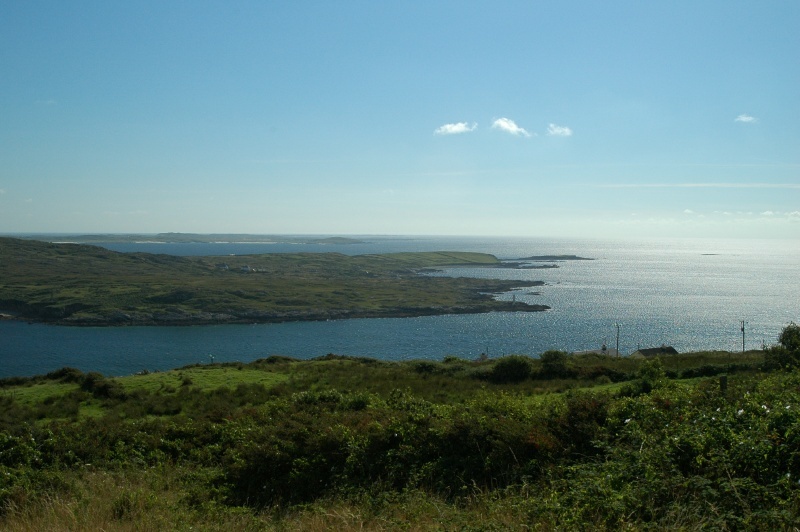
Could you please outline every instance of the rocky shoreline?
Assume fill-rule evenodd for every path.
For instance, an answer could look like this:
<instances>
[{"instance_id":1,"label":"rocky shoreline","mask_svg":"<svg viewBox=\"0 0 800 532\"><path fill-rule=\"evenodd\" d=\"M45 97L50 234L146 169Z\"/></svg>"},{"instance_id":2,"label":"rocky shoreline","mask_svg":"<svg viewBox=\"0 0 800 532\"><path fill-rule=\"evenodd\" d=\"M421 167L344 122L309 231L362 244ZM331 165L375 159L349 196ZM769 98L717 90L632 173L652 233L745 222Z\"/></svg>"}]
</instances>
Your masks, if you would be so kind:
<instances>
[{"instance_id":1,"label":"rocky shoreline","mask_svg":"<svg viewBox=\"0 0 800 532\"><path fill-rule=\"evenodd\" d=\"M401 318L446 315L477 314L493 312L543 312L551 309L546 305L534 305L516 301L494 301L472 305L425 307L400 307L376 310L368 309L315 309L304 311L273 312L256 310L239 310L227 312L193 312L175 307L151 313L118 311L106 316L96 316L74 315L62 318L39 319L30 315L24 316L7 313L0 313L0 320L12 320L34 322L65 326L107 327L130 326L183 326L233 324L277 323L311 321L321 321L376 318Z\"/></svg>"},{"instance_id":2,"label":"rocky shoreline","mask_svg":"<svg viewBox=\"0 0 800 532\"><path fill-rule=\"evenodd\" d=\"M374 318L415 318L425 316L441 316L463 314L483 314L491 312L543 312L551 308L546 305L532 305L520 302L502 301L497 304L454 307L400 307L393 309L367 310L342 310L338 309L302 311L268 312L255 310L231 312L188 312L181 309L171 309L165 312L145 313L131 313L119 312L107 317L101 316L73 316L63 319L42 321L54 325L90 327L150 326L183 326L270 323L280 323L306 321L321 321ZM8 319L24 319L31 322L30 318L15 318Z\"/></svg>"}]
</instances>

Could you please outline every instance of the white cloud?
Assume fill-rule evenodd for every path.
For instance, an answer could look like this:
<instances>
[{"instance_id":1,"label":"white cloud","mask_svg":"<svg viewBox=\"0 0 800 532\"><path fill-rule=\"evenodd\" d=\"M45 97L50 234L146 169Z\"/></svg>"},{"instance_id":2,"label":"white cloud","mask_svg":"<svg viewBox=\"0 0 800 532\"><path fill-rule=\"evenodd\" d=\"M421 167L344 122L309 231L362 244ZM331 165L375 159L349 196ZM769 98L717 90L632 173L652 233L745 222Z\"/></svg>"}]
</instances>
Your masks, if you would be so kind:
<instances>
[{"instance_id":1,"label":"white cloud","mask_svg":"<svg viewBox=\"0 0 800 532\"><path fill-rule=\"evenodd\" d=\"M530 137L532 135L523 128L518 126L513 120L506 118L499 118L494 121L492 125L492 129L500 129L509 133L517 136L521 135L526 137Z\"/></svg>"},{"instance_id":2,"label":"white cloud","mask_svg":"<svg viewBox=\"0 0 800 532\"><path fill-rule=\"evenodd\" d=\"M561 136L565 137L570 136L574 133L569 127L561 126L551 123L548 127L547 135L552 136Z\"/></svg>"},{"instance_id":3,"label":"white cloud","mask_svg":"<svg viewBox=\"0 0 800 532\"><path fill-rule=\"evenodd\" d=\"M766 216L774 216L775 213L772 211L768 210L761 213L761 215Z\"/></svg>"},{"instance_id":4,"label":"white cloud","mask_svg":"<svg viewBox=\"0 0 800 532\"><path fill-rule=\"evenodd\" d=\"M434 134L439 135L447 135L465 133L473 131L477 128L477 123L473 123L471 126L466 122L455 123L445 124L441 126L434 131Z\"/></svg>"},{"instance_id":5,"label":"white cloud","mask_svg":"<svg viewBox=\"0 0 800 532\"><path fill-rule=\"evenodd\" d=\"M736 123L737 122L750 123L757 121L758 120L754 117L746 114L741 114L735 118Z\"/></svg>"},{"instance_id":6,"label":"white cloud","mask_svg":"<svg viewBox=\"0 0 800 532\"><path fill-rule=\"evenodd\" d=\"M694 214L694 211L690 209L686 209L682 212L684 212L684 214Z\"/></svg>"}]
</instances>

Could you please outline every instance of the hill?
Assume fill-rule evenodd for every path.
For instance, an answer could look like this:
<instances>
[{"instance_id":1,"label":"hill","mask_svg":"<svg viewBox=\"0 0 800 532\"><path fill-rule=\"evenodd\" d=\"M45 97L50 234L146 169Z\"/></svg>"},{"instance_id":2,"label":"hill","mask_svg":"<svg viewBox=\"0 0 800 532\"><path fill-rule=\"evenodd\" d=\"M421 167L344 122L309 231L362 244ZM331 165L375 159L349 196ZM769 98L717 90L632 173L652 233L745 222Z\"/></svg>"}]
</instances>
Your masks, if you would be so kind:
<instances>
[{"instance_id":1,"label":"hill","mask_svg":"<svg viewBox=\"0 0 800 532\"><path fill-rule=\"evenodd\" d=\"M154 325L268 322L489 312L498 310L527 311L546 310L546 306L497 301L491 294L542 283L422 276L419 270L454 265L492 265L500 263L494 256L476 253L443 252L350 256L334 253L269 254L214 257L186 257L141 253L118 253L94 246L78 244L60 244L0 237L0 310L24 319L68 325Z\"/></svg>"}]
</instances>

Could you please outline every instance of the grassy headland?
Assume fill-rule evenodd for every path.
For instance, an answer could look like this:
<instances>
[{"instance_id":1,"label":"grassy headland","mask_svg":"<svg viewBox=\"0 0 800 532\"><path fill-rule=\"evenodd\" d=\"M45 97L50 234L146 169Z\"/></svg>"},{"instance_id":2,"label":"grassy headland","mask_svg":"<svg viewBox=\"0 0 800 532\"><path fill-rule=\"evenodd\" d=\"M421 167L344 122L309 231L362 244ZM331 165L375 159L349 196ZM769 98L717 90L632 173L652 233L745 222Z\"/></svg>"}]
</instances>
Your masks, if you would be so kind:
<instances>
[{"instance_id":1,"label":"grassy headland","mask_svg":"<svg viewBox=\"0 0 800 532\"><path fill-rule=\"evenodd\" d=\"M391 317L486 312L499 310L526 311L546 310L546 306L498 301L490 294L542 284L534 282L435 277L418 274L423 269L470 265L496 265L500 263L494 256L476 253L444 252L349 256L333 253L268 254L215 257L182 257L141 253L118 253L94 246L74 244L58 244L0 237L0 309L24 319L74 325L124 325L242 323L332 319L363 317Z\"/></svg>"},{"instance_id":2,"label":"grassy headland","mask_svg":"<svg viewBox=\"0 0 800 532\"><path fill-rule=\"evenodd\" d=\"M390 362L330 355L310 362L274 357L245 364L210 364L114 379L66 368L41 377L0 380L0 528L7 530L130 530L175 529L229 530L428 529L489 530L514 529L791 529L800 519L800 372L770 364L770 353L696 353L641 360L548 352L536 359L514 355L499 359Z\"/></svg>"}]
</instances>

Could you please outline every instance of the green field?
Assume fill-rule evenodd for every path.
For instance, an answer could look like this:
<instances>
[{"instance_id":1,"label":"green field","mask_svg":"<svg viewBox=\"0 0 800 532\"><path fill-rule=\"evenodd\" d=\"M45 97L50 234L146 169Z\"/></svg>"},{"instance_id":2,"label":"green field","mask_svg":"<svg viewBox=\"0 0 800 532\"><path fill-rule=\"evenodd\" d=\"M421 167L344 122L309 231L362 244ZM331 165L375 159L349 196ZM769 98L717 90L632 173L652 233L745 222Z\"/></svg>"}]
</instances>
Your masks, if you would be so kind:
<instances>
[{"instance_id":1,"label":"green field","mask_svg":"<svg viewBox=\"0 0 800 532\"><path fill-rule=\"evenodd\" d=\"M214 257L181 257L140 253L117 253L99 247L75 244L58 244L0 237L0 311L25 319L71 325L122 325L242 323L489 312L495 310L528 311L543 310L548 307L498 301L491 294L541 284L536 282L487 280L422 276L420 270L457 265L497 266L500 262L495 257L479 253L445 252L350 256L334 253L296 254L272 254Z\"/></svg>"},{"instance_id":2,"label":"green field","mask_svg":"<svg viewBox=\"0 0 800 532\"><path fill-rule=\"evenodd\" d=\"M792 342L800 333L782 336L780 346L745 353L705 352L636 359L549 351L536 358L512 355L497 359L392 362L330 355L305 362L278 356L247 363L207 364L117 378L65 368L44 376L0 380L0 527L4 530L387 530L722 529L790 530L800 521L800 351Z\"/></svg>"}]
</instances>

